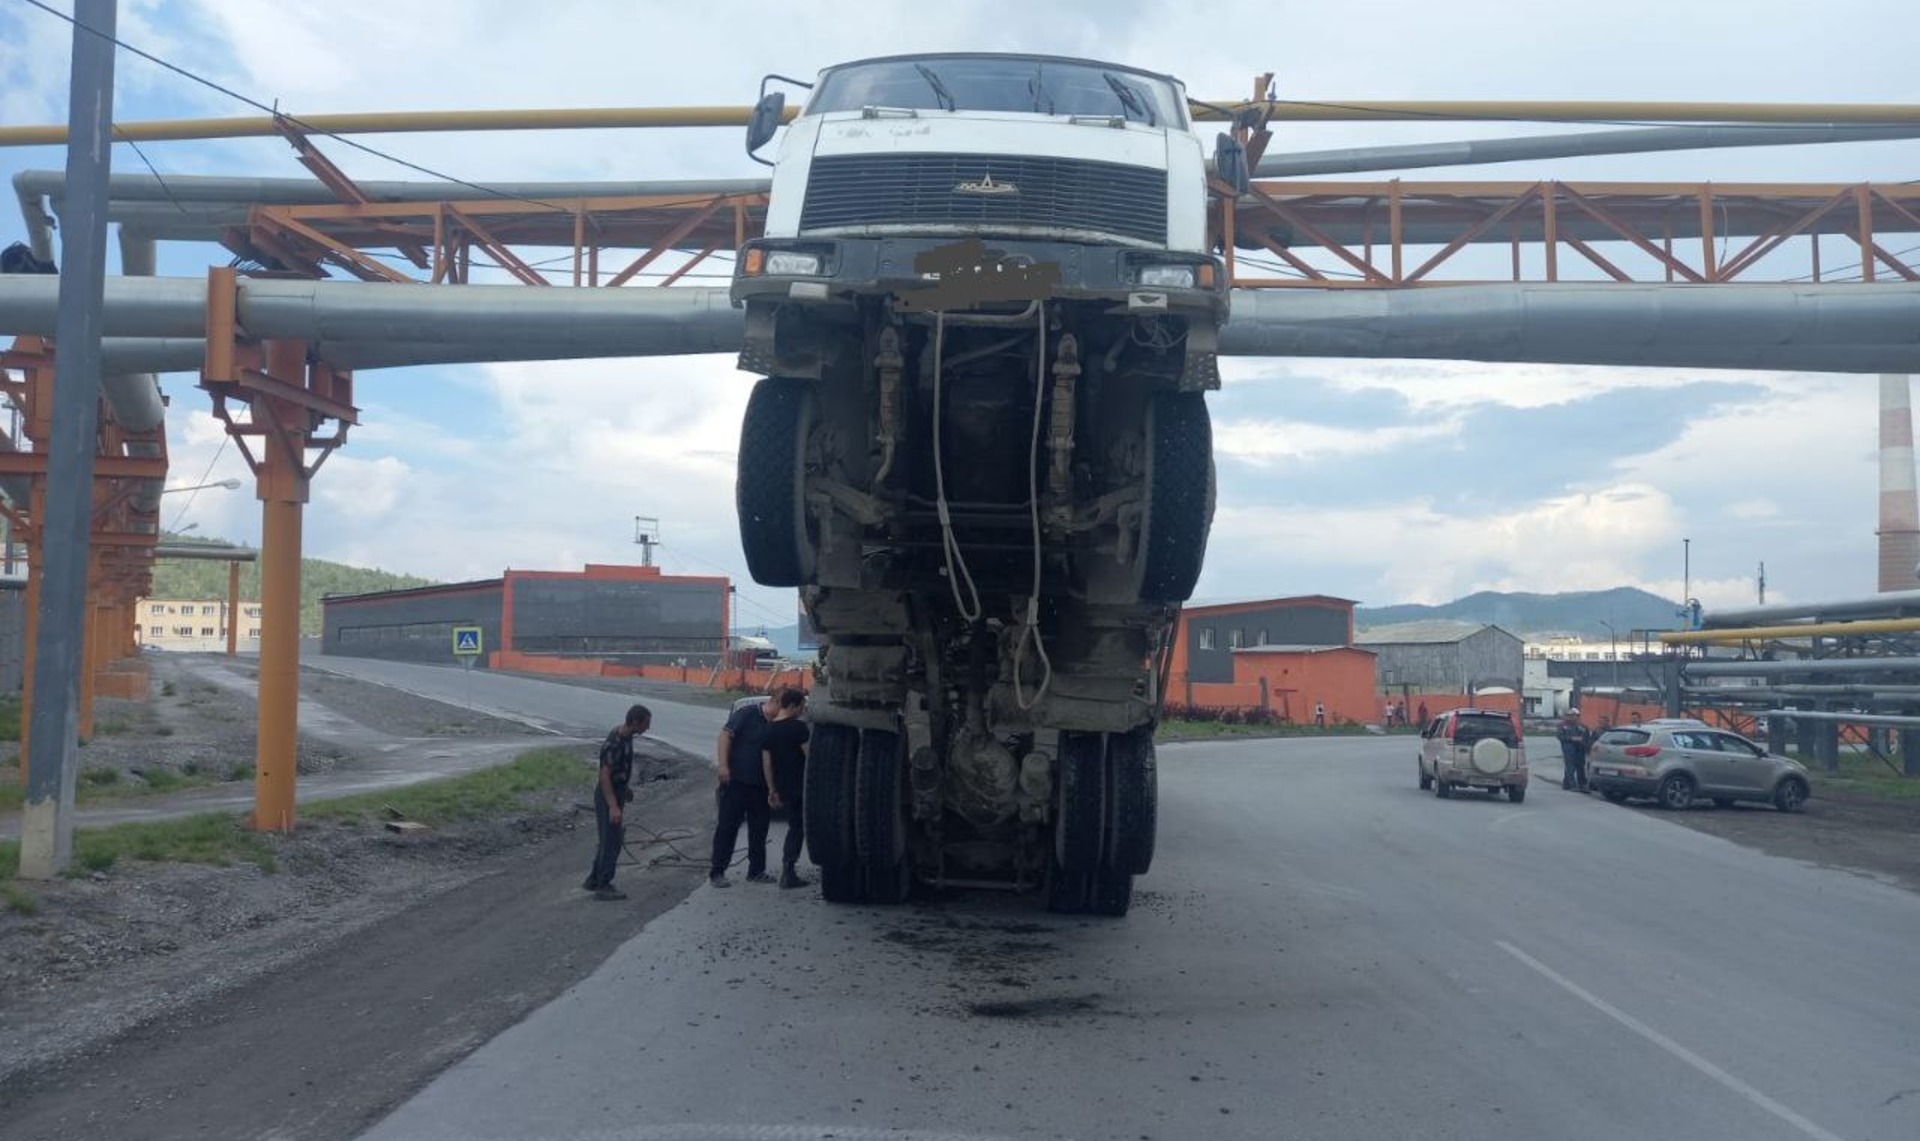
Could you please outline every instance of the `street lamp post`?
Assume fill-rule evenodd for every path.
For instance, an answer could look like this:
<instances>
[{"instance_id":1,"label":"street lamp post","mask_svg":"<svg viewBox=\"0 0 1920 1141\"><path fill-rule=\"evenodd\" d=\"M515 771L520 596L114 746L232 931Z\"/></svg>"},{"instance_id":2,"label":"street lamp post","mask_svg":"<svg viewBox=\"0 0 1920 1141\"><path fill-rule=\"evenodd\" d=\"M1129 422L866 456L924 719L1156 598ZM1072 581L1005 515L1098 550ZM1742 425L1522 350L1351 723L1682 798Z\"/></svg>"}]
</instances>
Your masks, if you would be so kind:
<instances>
[{"instance_id":1,"label":"street lamp post","mask_svg":"<svg viewBox=\"0 0 1920 1141\"><path fill-rule=\"evenodd\" d=\"M1619 686L1619 666L1617 645L1618 645L1617 631L1611 623L1601 619L1599 623L1608 629L1610 637L1610 657L1612 664L1613 681L1617 690Z\"/></svg>"}]
</instances>

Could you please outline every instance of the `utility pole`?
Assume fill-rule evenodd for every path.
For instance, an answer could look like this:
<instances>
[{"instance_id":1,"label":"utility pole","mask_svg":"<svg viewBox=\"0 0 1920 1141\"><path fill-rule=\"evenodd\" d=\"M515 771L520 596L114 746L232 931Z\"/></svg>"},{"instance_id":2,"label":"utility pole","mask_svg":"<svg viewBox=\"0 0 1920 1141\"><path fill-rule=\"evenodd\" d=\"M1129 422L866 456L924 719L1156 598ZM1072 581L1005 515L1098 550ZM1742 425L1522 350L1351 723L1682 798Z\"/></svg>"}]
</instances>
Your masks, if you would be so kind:
<instances>
[{"instance_id":1,"label":"utility pole","mask_svg":"<svg viewBox=\"0 0 1920 1141\"><path fill-rule=\"evenodd\" d=\"M76 0L73 21L63 238L60 255L52 434L40 525L42 550L32 715L19 862L21 878L48 879L62 871L71 858L80 678L83 662L98 408L113 97L116 0Z\"/></svg>"},{"instance_id":2,"label":"utility pole","mask_svg":"<svg viewBox=\"0 0 1920 1141\"><path fill-rule=\"evenodd\" d=\"M1757 590L1758 594L1758 604L1764 605L1766 601L1766 578L1764 561L1760 561L1758 568Z\"/></svg>"}]
</instances>

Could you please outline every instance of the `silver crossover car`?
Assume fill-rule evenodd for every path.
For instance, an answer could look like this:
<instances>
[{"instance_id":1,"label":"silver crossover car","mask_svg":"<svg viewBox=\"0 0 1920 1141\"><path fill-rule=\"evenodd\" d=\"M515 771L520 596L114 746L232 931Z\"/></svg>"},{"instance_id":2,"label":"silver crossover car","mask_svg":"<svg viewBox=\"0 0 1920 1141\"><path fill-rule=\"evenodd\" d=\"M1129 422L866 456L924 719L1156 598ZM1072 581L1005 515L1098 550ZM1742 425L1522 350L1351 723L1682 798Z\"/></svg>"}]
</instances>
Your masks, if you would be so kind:
<instances>
[{"instance_id":1,"label":"silver crossover car","mask_svg":"<svg viewBox=\"0 0 1920 1141\"><path fill-rule=\"evenodd\" d=\"M1771 803L1782 812L1800 811L1811 794L1808 770L1796 761L1774 754L1741 736L1695 720L1665 719L1605 731L1592 749L1588 762L1589 784L1611 802L1620 803L1631 797L1650 798L1669 809L1685 809L1697 798L1711 799L1717 807L1728 807L1738 800Z\"/></svg>"}]
</instances>

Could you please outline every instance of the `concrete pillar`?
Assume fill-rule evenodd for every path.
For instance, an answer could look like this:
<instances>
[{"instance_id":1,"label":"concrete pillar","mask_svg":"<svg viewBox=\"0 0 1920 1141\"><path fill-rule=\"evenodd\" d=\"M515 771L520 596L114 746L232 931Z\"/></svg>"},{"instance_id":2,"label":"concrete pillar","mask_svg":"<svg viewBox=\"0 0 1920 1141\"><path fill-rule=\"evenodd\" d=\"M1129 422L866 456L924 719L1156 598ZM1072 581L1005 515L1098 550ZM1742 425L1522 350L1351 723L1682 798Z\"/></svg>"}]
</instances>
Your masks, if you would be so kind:
<instances>
[{"instance_id":1,"label":"concrete pillar","mask_svg":"<svg viewBox=\"0 0 1920 1141\"><path fill-rule=\"evenodd\" d=\"M1815 754L1825 772L1834 773L1839 770L1840 752L1840 727L1837 723L1823 722L1816 727L1818 747Z\"/></svg>"},{"instance_id":2,"label":"concrete pillar","mask_svg":"<svg viewBox=\"0 0 1920 1141\"><path fill-rule=\"evenodd\" d=\"M1897 737L1900 758L1904 775L1911 777L1920 777L1920 730L1899 730Z\"/></svg>"}]
</instances>

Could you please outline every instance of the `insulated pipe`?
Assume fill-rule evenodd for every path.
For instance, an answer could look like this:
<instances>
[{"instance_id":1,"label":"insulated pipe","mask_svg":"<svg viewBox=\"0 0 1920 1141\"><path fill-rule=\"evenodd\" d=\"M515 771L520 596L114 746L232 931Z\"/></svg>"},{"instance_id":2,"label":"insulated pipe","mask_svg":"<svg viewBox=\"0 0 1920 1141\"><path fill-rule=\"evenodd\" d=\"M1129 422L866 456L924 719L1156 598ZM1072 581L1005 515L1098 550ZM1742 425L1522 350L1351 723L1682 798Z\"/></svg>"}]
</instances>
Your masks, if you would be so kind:
<instances>
[{"instance_id":1,"label":"insulated pipe","mask_svg":"<svg viewBox=\"0 0 1920 1141\"><path fill-rule=\"evenodd\" d=\"M1716 286L1562 283L1367 291L1235 291L1230 322L1219 334L1222 355L1399 358L1864 372L1920 370L1920 283ZM412 345L442 361L574 359L729 352L741 346L742 319L723 288L587 289L476 285L439 288L414 284L254 279L240 282L238 320L253 336L317 342L324 358L336 361L332 345ZM114 337L200 338L204 336L206 283L201 279L121 278L107 282L107 333ZM58 279L16 274L0 278L0 335L50 332ZM146 362L117 355L115 368L136 368Z\"/></svg>"},{"instance_id":2,"label":"insulated pipe","mask_svg":"<svg viewBox=\"0 0 1920 1141\"><path fill-rule=\"evenodd\" d=\"M1274 120L1300 122L1371 121L1441 121L1719 123L1764 123L1814 125L1920 125L1920 104L1895 104L1680 102L1672 101L1278 100L1189 100L1195 121L1224 122L1250 111ZM372 134L493 131L747 126L753 108L737 106L521 109L375 112L303 115L292 121L297 128L320 134ZM270 116L121 122L113 125L115 140L137 142L274 136L280 132L280 120ZM0 147L65 144L66 127L50 125L0 127ZM783 118L791 122L799 110L790 107Z\"/></svg>"},{"instance_id":3,"label":"insulated pipe","mask_svg":"<svg viewBox=\"0 0 1920 1141\"><path fill-rule=\"evenodd\" d=\"M1729 628L1692 631L1662 631L1655 636L1665 644L1711 644L1789 638L1822 637L1838 637L1867 634L1902 633L1920 631L1920 618L1894 618L1851 621Z\"/></svg>"},{"instance_id":4,"label":"insulated pipe","mask_svg":"<svg viewBox=\"0 0 1920 1141\"><path fill-rule=\"evenodd\" d=\"M1317 176L1373 171L1490 164L1553 158L1758 146L1793 145L1899 140L1920 137L1920 126L1849 127L1826 124L1813 126L1751 127L1696 126L1660 127L1542 136L1529 136L1378 147L1340 149L1267 155L1253 169L1254 178Z\"/></svg>"},{"instance_id":5,"label":"insulated pipe","mask_svg":"<svg viewBox=\"0 0 1920 1141\"><path fill-rule=\"evenodd\" d=\"M1711 611L1702 616L1702 625L1707 628L1771 624L1796 619L1834 619L1900 617L1895 611L1920 610L1920 590L1908 590L1855 598L1803 603L1787 603Z\"/></svg>"},{"instance_id":6,"label":"insulated pipe","mask_svg":"<svg viewBox=\"0 0 1920 1141\"><path fill-rule=\"evenodd\" d=\"M252 548L205 544L184 544L180 545L164 545L153 547L153 558L158 559L169 559L239 562L252 562L258 559L258 551Z\"/></svg>"},{"instance_id":7,"label":"insulated pipe","mask_svg":"<svg viewBox=\"0 0 1920 1141\"><path fill-rule=\"evenodd\" d=\"M1756 718L1783 718L1802 721L1905 728L1920 728L1920 716L1904 716L1884 714L1831 712L1790 709L1772 709L1753 713Z\"/></svg>"},{"instance_id":8,"label":"insulated pipe","mask_svg":"<svg viewBox=\"0 0 1920 1141\"><path fill-rule=\"evenodd\" d=\"M1529 283L1386 290L1235 290L1231 318L1218 339L1222 355L1442 359L1479 361L1862 372L1907 371L1895 361L1920 361L1920 287L1908 285L1827 287L1790 284L1737 286Z\"/></svg>"},{"instance_id":9,"label":"insulated pipe","mask_svg":"<svg viewBox=\"0 0 1920 1141\"><path fill-rule=\"evenodd\" d=\"M1808 674L1835 674L1905 672L1920 673L1920 657L1894 658L1834 658L1791 661L1739 661L1687 662L1682 664L1683 676L1687 678L1721 676L1748 677L1775 677Z\"/></svg>"}]
</instances>

